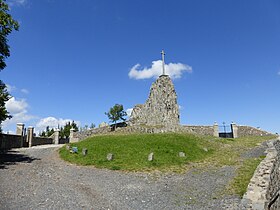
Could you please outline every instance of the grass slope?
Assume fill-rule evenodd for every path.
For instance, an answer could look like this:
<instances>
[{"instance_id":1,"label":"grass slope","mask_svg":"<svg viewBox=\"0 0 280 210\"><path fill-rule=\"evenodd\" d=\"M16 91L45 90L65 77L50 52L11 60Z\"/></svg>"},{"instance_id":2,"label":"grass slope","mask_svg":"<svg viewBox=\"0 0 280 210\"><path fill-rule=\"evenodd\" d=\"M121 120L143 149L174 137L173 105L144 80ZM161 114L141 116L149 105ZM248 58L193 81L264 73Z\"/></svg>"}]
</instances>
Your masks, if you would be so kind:
<instances>
[{"instance_id":1,"label":"grass slope","mask_svg":"<svg viewBox=\"0 0 280 210\"><path fill-rule=\"evenodd\" d=\"M80 165L93 165L98 168L106 168L114 170L141 171L150 171L154 170L180 172L185 171L188 165L194 165L202 170L206 170L210 167L220 167L226 165L236 166L236 176L229 185L226 193L232 193L242 196L246 190L248 184L257 166L264 157L242 157L242 154L265 141L271 139L275 138L275 136L255 136L232 139L223 139L212 137L200 137L188 134L181 134L169 133L167 134L142 134L120 135L108 135L92 137L80 142L71 144L71 146L77 146L80 151L76 154L71 154L64 146L60 150L60 156L65 160ZM114 161L108 161L106 157L108 153L114 153ZM154 152L154 161L150 162L147 159L150 152ZM88 156L82 156L82 148L88 148ZM186 152L186 157L179 157L178 152ZM209 151L204 151L205 147Z\"/></svg>"},{"instance_id":2,"label":"grass slope","mask_svg":"<svg viewBox=\"0 0 280 210\"><path fill-rule=\"evenodd\" d=\"M156 169L163 170L172 168L175 170L181 168L181 166L189 162L197 161L203 159L211 154L213 150L208 147L208 152L203 151L203 147L207 146L207 140L192 135L178 134L133 134L131 135L112 135L98 136L87 139L76 144L72 144L72 146L78 146L79 150L78 154L71 154L64 147L60 150L60 154L63 159L81 165L95 165L96 167L103 168L127 170L134 171L152 170ZM106 157L108 153L114 153L114 161L107 161ZM151 162L147 161L148 156L152 151L154 154L154 161ZM88 155L84 157L81 152L82 148L88 148ZM187 157L179 157L178 152L184 152Z\"/></svg>"}]
</instances>

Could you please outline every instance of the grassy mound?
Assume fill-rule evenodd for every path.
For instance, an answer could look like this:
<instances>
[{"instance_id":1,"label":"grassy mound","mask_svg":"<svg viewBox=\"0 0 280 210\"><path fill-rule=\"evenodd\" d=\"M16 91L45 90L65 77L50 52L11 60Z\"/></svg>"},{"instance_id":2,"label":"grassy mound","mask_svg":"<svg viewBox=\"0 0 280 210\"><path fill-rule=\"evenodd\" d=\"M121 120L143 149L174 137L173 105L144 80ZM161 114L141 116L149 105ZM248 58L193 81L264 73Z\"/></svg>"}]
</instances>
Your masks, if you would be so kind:
<instances>
[{"instance_id":1,"label":"grassy mound","mask_svg":"<svg viewBox=\"0 0 280 210\"><path fill-rule=\"evenodd\" d=\"M92 137L80 142L71 144L71 146L78 146L78 154L72 154L67 150L65 146L60 149L60 156L65 160L80 165L93 165L98 168L107 168L113 170L142 171L149 171L156 170L181 172L185 170L189 163L193 163L202 170L208 170L209 166L214 167L220 167L226 165L236 166L236 175L227 188L227 192L224 193L243 195L252 176L257 166L264 157L244 157L243 154L267 140L275 138L275 136L255 136L232 139L223 139L212 137L200 137L188 134L178 134L170 133L168 134L143 134L121 135L109 135ZM114 161L108 161L106 157L108 153L114 153ZM154 160L151 162L148 161L148 156L152 151L154 154ZM82 148L88 148L88 155L82 156ZM179 152L184 152L187 157L179 157Z\"/></svg>"},{"instance_id":2,"label":"grassy mound","mask_svg":"<svg viewBox=\"0 0 280 210\"><path fill-rule=\"evenodd\" d=\"M140 171L157 169L162 170L173 168L175 170L189 162L198 161L204 159L214 151L208 141L202 138L191 135L169 133L171 134L143 134L121 135L109 135L92 137L70 146L77 146L79 150L78 154L72 154L63 147L60 151L60 155L64 160L81 165L93 165L100 168L105 168L135 171L134 170ZM114 161L108 161L106 157L108 153L114 153ZM154 152L154 160L150 162L147 159L150 152ZM88 148L88 156L82 156L82 148ZM179 152L184 152L187 157L179 157ZM207 152L203 149L205 146L208 150Z\"/></svg>"}]
</instances>

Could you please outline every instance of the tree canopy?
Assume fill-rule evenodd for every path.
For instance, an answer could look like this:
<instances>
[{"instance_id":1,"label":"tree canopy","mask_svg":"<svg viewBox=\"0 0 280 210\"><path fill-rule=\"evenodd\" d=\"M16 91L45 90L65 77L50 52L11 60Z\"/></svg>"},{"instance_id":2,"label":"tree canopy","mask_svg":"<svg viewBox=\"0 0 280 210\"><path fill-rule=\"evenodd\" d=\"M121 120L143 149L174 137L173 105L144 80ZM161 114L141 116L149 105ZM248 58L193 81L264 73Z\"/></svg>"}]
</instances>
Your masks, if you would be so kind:
<instances>
[{"instance_id":1,"label":"tree canopy","mask_svg":"<svg viewBox=\"0 0 280 210\"><path fill-rule=\"evenodd\" d=\"M18 30L19 26L18 22L14 20L10 14L9 13L9 8L7 4L7 3L2 0L0 0L0 71L4 69L6 66L5 59L10 56L10 46L8 45L8 41L7 36L14 30ZM5 106L6 101L8 101L10 97L9 93L7 91L6 86L2 80L0 80L0 133L1 131L1 126L2 122L8 118L11 118Z\"/></svg>"},{"instance_id":2,"label":"tree canopy","mask_svg":"<svg viewBox=\"0 0 280 210\"><path fill-rule=\"evenodd\" d=\"M64 137L68 138L70 135L70 129L73 128L75 132L78 131L78 127L76 123L75 123L73 120L71 124L70 122L66 123L66 124L65 126L60 128L60 137L64 138L62 137Z\"/></svg>"},{"instance_id":3,"label":"tree canopy","mask_svg":"<svg viewBox=\"0 0 280 210\"><path fill-rule=\"evenodd\" d=\"M125 121L127 119L123 118L128 115L127 114L124 110L123 107L124 106L120 104L116 104L112 107L111 107L108 113L105 112L106 116L107 115L111 122L113 122L115 125L117 121L121 120ZM116 124L115 127L116 129Z\"/></svg>"},{"instance_id":4,"label":"tree canopy","mask_svg":"<svg viewBox=\"0 0 280 210\"><path fill-rule=\"evenodd\" d=\"M12 18L12 17L9 13L9 8L7 4L2 0L0 0L0 70L3 70L6 66L5 59L10 56L10 53L7 36L14 30L18 30L19 26L18 22Z\"/></svg>"},{"instance_id":5,"label":"tree canopy","mask_svg":"<svg viewBox=\"0 0 280 210\"><path fill-rule=\"evenodd\" d=\"M11 117L6 109L5 104L5 102L9 100L10 97L9 94L6 89L6 85L0 80L0 124L6 119ZM0 127L0 133L1 131L1 125Z\"/></svg>"}]
</instances>

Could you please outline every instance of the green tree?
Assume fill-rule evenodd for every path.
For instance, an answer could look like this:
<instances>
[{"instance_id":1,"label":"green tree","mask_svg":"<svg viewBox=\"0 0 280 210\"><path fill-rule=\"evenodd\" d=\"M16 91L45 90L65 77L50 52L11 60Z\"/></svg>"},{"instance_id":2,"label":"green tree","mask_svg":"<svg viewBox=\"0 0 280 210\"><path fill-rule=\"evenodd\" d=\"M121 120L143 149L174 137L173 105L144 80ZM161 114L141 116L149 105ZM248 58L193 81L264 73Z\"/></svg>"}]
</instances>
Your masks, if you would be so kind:
<instances>
[{"instance_id":1,"label":"green tree","mask_svg":"<svg viewBox=\"0 0 280 210\"><path fill-rule=\"evenodd\" d=\"M91 122L90 129L94 129L96 126L93 122L92 124Z\"/></svg>"},{"instance_id":2,"label":"green tree","mask_svg":"<svg viewBox=\"0 0 280 210\"><path fill-rule=\"evenodd\" d=\"M72 120L71 127L72 128L73 128L76 133L78 130L79 130L77 124L73 121Z\"/></svg>"},{"instance_id":3,"label":"green tree","mask_svg":"<svg viewBox=\"0 0 280 210\"><path fill-rule=\"evenodd\" d=\"M108 113L105 112L105 113L108 117L110 120L110 121L114 123L114 129L116 129L116 125L117 121L121 120L125 121L127 119L123 118L128 115L127 114L124 110L123 107L124 106L120 104L116 104L112 107L111 107Z\"/></svg>"},{"instance_id":4,"label":"green tree","mask_svg":"<svg viewBox=\"0 0 280 210\"><path fill-rule=\"evenodd\" d=\"M10 14L9 13L9 8L7 4L2 0L0 0L0 71L4 69L6 66L5 59L9 57L10 55L10 48L8 44L8 41L7 36L14 30L18 30L19 26L18 22L14 20ZM6 86L3 81L0 80L0 133L1 131L1 125L4 120L11 117L6 109L5 105L6 101L8 101L10 97L8 92L7 91Z\"/></svg>"},{"instance_id":5,"label":"green tree","mask_svg":"<svg viewBox=\"0 0 280 210\"><path fill-rule=\"evenodd\" d=\"M49 137L54 133L54 129L52 128L51 130L48 125L45 130L39 133L39 136L44 137Z\"/></svg>"},{"instance_id":6,"label":"green tree","mask_svg":"<svg viewBox=\"0 0 280 210\"><path fill-rule=\"evenodd\" d=\"M46 132L44 131L43 131L39 133L40 138L41 137L45 137L46 136Z\"/></svg>"},{"instance_id":7,"label":"green tree","mask_svg":"<svg viewBox=\"0 0 280 210\"><path fill-rule=\"evenodd\" d=\"M73 121L71 122L73 123L68 122L64 125L66 126L60 128L60 138L61 136L63 139L64 135L67 139L70 135L70 129L73 128L75 132L78 131L78 127L76 123Z\"/></svg>"},{"instance_id":8,"label":"green tree","mask_svg":"<svg viewBox=\"0 0 280 210\"><path fill-rule=\"evenodd\" d=\"M5 106L5 102L9 100L10 96L6 89L6 85L0 80L0 134L2 131L1 126L2 122L8 118L8 119L11 118L11 114L10 116Z\"/></svg>"},{"instance_id":9,"label":"green tree","mask_svg":"<svg viewBox=\"0 0 280 210\"><path fill-rule=\"evenodd\" d=\"M53 129L49 129L49 125L48 127L47 125L46 136L49 137L54 133L54 129L52 128Z\"/></svg>"}]
</instances>

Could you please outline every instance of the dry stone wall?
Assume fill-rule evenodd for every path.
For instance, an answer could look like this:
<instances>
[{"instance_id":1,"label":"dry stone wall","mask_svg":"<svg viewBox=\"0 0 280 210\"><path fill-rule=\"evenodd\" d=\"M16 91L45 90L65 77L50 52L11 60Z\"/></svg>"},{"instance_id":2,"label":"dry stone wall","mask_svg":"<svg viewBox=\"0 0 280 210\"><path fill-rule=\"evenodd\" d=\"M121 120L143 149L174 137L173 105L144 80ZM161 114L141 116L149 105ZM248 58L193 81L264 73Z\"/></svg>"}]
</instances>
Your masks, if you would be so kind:
<instances>
[{"instance_id":1,"label":"dry stone wall","mask_svg":"<svg viewBox=\"0 0 280 210\"><path fill-rule=\"evenodd\" d=\"M271 135L271 133L252 127L248 126L239 126L241 125L237 126L238 128L238 137L251 136L260 136Z\"/></svg>"},{"instance_id":2,"label":"dry stone wall","mask_svg":"<svg viewBox=\"0 0 280 210\"><path fill-rule=\"evenodd\" d=\"M268 142L268 146L266 158L260 163L255 172L248 186L247 191L243 197L242 202L242 209L263 210L275 210L280 209L280 198L279 194L280 188L280 143L279 139Z\"/></svg>"},{"instance_id":3,"label":"dry stone wall","mask_svg":"<svg viewBox=\"0 0 280 210\"><path fill-rule=\"evenodd\" d=\"M111 132L111 127L109 126L105 126L103 127L97 128L81 131L83 132L74 132L72 137L70 133L70 142L73 142L81 140L85 139L94 135L107 134ZM74 141L73 140L74 138Z\"/></svg>"},{"instance_id":4,"label":"dry stone wall","mask_svg":"<svg viewBox=\"0 0 280 210\"><path fill-rule=\"evenodd\" d=\"M179 125L179 108L177 102L177 95L173 83L168 75L161 75L152 85L150 90L150 94L145 104L136 105L133 109L130 119L130 125L137 125L156 126L161 125L167 127L175 127Z\"/></svg>"},{"instance_id":5,"label":"dry stone wall","mask_svg":"<svg viewBox=\"0 0 280 210\"><path fill-rule=\"evenodd\" d=\"M196 134L198 135L213 136L214 134L214 126L197 126L190 125L186 126L182 126L181 128L183 132Z\"/></svg>"},{"instance_id":6,"label":"dry stone wall","mask_svg":"<svg viewBox=\"0 0 280 210\"><path fill-rule=\"evenodd\" d=\"M213 136L214 129L213 126L183 126L167 127L159 125L158 126L136 125L131 125L133 126L121 127L117 128L114 132L111 131L111 127L110 126L99 128L95 128L93 129L80 132L74 132L73 135L72 140L70 136L70 142L79 141L95 135L102 135L123 134L144 133L162 133L171 132L190 133L200 135L206 135Z\"/></svg>"}]
</instances>

